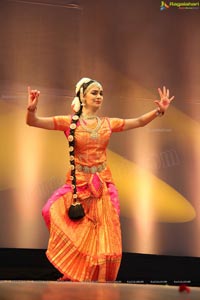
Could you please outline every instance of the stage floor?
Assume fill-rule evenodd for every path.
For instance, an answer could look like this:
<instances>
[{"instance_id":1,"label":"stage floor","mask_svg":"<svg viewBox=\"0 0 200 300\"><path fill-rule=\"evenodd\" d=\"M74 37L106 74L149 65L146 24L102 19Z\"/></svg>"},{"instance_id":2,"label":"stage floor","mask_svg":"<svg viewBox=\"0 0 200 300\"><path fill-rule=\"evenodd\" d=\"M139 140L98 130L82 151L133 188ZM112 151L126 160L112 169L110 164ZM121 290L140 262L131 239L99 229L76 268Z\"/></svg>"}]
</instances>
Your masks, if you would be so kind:
<instances>
[{"instance_id":1,"label":"stage floor","mask_svg":"<svg viewBox=\"0 0 200 300\"><path fill-rule=\"evenodd\" d=\"M200 300L200 287L190 287L190 292L179 292L178 286L158 285L133 284L117 283L81 283L46 281L2 281L0 283L0 300L65 300L67 299L72 300L137 300Z\"/></svg>"}]
</instances>

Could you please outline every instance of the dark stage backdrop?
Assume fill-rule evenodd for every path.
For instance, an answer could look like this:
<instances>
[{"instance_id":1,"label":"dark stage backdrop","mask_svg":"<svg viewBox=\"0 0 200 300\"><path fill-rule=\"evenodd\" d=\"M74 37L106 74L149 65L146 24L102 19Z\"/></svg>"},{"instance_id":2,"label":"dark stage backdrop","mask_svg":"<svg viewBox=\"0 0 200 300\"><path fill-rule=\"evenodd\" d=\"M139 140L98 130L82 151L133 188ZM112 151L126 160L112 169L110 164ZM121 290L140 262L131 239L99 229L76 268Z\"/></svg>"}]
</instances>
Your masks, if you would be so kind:
<instances>
[{"instance_id":1,"label":"dark stage backdrop","mask_svg":"<svg viewBox=\"0 0 200 300\"><path fill-rule=\"evenodd\" d=\"M122 133L113 134L108 151L108 158L120 196L123 243L123 252L188 256L200 256L200 162L199 158L200 148L200 14L200 8L181 9L176 6L168 6L162 1L108 0L15 0L0 0L0 128L1 136L0 159L0 248L47 248L48 232L42 219L41 209L54 190L63 184L68 166L68 146L63 133L28 127L25 123L27 89L28 85L41 91L38 113L41 117L71 113L70 105L74 95L74 86L81 77L91 77L101 82L104 88L104 103L100 113L111 117L132 118L155 108L154 100L158 98L157 88L166 85L175 97L175 101L163 118L158 118L146 127Z\"/></svg>"}]
</instances>

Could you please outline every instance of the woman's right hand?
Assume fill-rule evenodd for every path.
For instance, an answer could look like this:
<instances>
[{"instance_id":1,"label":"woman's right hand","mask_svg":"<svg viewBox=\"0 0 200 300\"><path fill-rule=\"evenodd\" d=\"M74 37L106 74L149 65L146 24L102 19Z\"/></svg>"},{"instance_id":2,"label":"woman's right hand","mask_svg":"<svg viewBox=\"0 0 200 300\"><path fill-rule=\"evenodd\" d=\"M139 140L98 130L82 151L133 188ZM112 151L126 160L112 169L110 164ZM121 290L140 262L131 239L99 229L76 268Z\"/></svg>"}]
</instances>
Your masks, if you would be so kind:
<instances>
[{"instance_id":1,"label":"woman's right hand","mask_svg":"<svg viewBox=\"0 0 200 300\"><path fill-rule=\"evenodd\" d=\"M31 90L30 86L29 88L28 86L28 108L27 106L28 111L32 111L32 112L36 111L37 107L38 100L40 93L40 91L36 90Z\"/></svg>"},{"instance_id":2,"label":"woman's right hand","mask_svg":"<svg viewBox=\"0 0 200 300\"><path fill-rule=\"evenodd\" d=\"M38 117L37 114L35 114L37 107L38 100L40 93L40 91L36 90L32 90L29 86L28 89L28 104L26 116L26 124L36 127L46 129L53 130L55 126L54 125L54 121L53 117Z\"/></svg>"}]
</instances>

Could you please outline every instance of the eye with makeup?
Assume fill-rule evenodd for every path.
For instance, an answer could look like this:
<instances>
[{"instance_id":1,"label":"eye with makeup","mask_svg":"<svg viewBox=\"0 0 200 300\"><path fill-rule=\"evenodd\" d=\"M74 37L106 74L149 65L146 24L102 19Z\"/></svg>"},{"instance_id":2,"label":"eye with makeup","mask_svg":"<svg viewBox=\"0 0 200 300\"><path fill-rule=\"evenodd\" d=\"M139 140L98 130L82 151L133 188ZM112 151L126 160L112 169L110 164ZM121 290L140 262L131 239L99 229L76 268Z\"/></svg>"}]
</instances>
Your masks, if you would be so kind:
<instances>
[{"instance_id":1,"label":"eye with makeup","mask_svg":"<svg viewBox=\"0 0 200 300\"><path fill-rule=\"evenodd\" d=\"M92 93L90 94L94 95L98 95L99 92L100 96L103 96L103 91L98 92L100 91L97 90L94 90L90 92Z\"/></svg>"}]
</instances>

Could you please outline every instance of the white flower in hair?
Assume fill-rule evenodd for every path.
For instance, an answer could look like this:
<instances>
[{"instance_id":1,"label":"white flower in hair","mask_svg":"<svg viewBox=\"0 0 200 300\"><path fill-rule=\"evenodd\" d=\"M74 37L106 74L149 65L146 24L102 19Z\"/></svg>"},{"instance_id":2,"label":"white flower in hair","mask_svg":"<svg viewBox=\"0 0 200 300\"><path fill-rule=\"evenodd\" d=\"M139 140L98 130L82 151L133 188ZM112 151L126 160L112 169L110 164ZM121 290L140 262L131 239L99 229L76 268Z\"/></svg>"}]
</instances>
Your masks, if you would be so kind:
<instances>
[{"instance_id":1,"label":"white flower in hair","mask_svg":"<svg viewBox=\"0 0 200 300\"><path fill-rule=\"evenodd\" d=\"M76 85L76 90L75 90L77 95L77 93L78 93L81 87L84 83L89 83L87 82L91 81L91 79L86 77L81 79L80 79Z\"/></svg>"},{"instance_id":2,"label":"white flower in hair","mask_svg":"<svg viewBox=\"0 0 200 300\"><path fill-rule=\"evenodd\" d=\"M81 106L79 98L76 96L73 100L71 106L74 112L78 112L79 111Z\"/></svg>"},{"instance_id":3,"label":"white flower in hair","mask_svg":"<svg viewBox=\"0 0 200 300\"><path fill-rule=\"evenodd\" d=\"M81 104L78 96L77 96L73 99L71 106L74 112L78 112L80 110ZM76 90L75 88L76 95L78 95L77 94L80 90L83 84L88 82L92 80L89 78L83 78L81 79L80 79L76 85ZM80 95L80 96L82 102L82 98L83 96L81 92Z\"/></svg>"}]
</instances>

